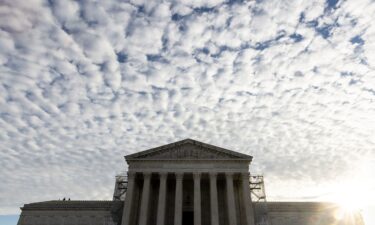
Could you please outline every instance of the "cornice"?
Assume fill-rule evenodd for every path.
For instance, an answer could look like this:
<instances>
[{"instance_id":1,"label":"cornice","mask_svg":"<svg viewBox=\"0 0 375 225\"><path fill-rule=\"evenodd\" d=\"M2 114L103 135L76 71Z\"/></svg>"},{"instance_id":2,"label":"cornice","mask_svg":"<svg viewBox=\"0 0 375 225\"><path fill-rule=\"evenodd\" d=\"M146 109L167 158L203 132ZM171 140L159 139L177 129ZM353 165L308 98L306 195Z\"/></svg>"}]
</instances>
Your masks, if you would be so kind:
<instances>
[{"instance_id":1,"label":"cornice","mask_svg":"<svg viewBox=\"0 0 375 225\"><path fill-rule=\"evenodd\" d=\"M21 210L29 211L34 210L32 211L39 210L97 210L95 211L109 210L116 204L120 204L116 201L100 200L95 201L75 200L72 201L68 200L64 201L60 200L51 200L53 201L38 202L34 203L26 204L22 207L21 206Z\"/></svg>"}]
</instances>

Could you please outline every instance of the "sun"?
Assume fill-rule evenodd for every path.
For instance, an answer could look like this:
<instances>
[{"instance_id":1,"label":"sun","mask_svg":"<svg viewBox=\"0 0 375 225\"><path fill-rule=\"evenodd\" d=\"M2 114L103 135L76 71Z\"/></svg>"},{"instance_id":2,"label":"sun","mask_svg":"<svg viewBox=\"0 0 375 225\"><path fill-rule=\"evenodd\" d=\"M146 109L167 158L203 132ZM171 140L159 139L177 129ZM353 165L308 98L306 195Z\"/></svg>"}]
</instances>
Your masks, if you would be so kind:
<instances>
[{"instance_id":1,"label":"sun","mask_svg":"<svg viewBox=\"0 0 375 225\"><path fill-rule=\"evenodd\" d=\"M361 218L360 213L364 206L364 200L355 193L354 194L352 189L348 188L349 189L343 189L339 190L333 195L335 199L333 201L337 206L337 207L334 212L334 218L335 218L337 222L342 221L338 224L344 223L342 224L358 224L354 221L358 221L359 218Z\"/></svg>"},{"instance_id":2,"label":"sun","mask_svg":"<svg viewBox=\"0 0 375 225\"><path fill-rule=\"evenodd\" d=\"M341 195L343 196L339 199L336 199L334 202L338 204L341 209L345 212L351 212L358 211L364 206L363 203L363 199L358 199L354 197L346 195Z\"/></svg>"},{"instance_id":3,"label":"sun","mask_svg":"<svg viewBox=\"0 0 375 225\"><path fill-rule=\"evenodd\" d=\"M332 202L336 203L339 207L340 214L348 214L358 212L365 206L366 198L366 194L368 198L368 192L367 194L365 190L358 191L358 187L353 187L352 185L346 184L342 184L340 185L339 185L335 188L335 192L332 193L331 198L330 198Z\"/></svg>"},{"instance_id":4,"label":"sun","mask_svg":"<svg viewBox=\"0 0 375 225\"><path fill-rule=\"evenodd\" d=\"M375 181L373 178L373 172L375 168L375 162L373 158L367 158L369 157L363 159L356 169L353 169L351 174L346 175L347 180L342 180L331 185L329 189L329 195L327 199L331 202L335 202L338 207L335 213L335 218L341 221L344 220L358 219L359 221L361 217L365 224L375 224L375 203Z\"/></svg>"}]
</instances>

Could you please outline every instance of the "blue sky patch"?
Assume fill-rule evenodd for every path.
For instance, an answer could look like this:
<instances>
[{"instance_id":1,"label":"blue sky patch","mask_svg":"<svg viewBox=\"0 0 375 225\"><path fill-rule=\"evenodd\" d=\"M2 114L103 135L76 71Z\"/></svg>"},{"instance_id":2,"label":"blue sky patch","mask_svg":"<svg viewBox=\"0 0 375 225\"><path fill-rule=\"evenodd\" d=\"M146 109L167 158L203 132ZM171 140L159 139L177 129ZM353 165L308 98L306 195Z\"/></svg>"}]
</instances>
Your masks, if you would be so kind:
<instances>
[{"instance_id":1,"label":"blue sky patch","mask_svg":"<svg viewBox=\"0 0 375 225\"><path fill-rule=\"evenodd\" d=\"M354 36L354 37L350 39L350 42L353 44L363 45L365 42L360 35L356 35L358 36Z\"/></svg>"},{"instance_id":2,"label":"blue sky patch","mask_svg":"<svg viewBox=\"0 0 375 225\"><path fill-rule=\"evenodd\" d=\"M295 33L289 36L294 42L299 42L303 40L303 36L299 34Z\"/></svg>"},{"instance_id":3,"label":"blue sky patch","mask_svg":"<svg viewBox=\"0 0 375 225\"><path fill-rule=\"evenodd\" d=\"M147 54L146 56L148 61L155 62L167 63L167 60L162 56L158 54Z\"/></svg>"},{"instance_id":4,"label":"blue sky patch","mask_svg":"<svg viewBox=\"0 0 375 225\"><path fill-rule=\"evenodd\" d=\"M206 13L210 13L215 12L216 8L215 10L215 7L196 7L198 8L193 8L193 11L198 14Z\"/></svg>"},{"instance_id":5,"label":"blue sky patch","mask_svg":"<svg viewBox=\"0 0 375 225\"><path fill-rule=\"evenodd\" d=\"M326 0L326 9L330 9L328 10L334 9L336 8L339 1L340 0Z\"/></svg>"},{"instance_id":6,"label":"blue sky patch","mask_svg":"<svg viewBox=\"0 0 375 225\"><path fill-rule=\"evenodd\" d=\"M117 56L117 58L118 62L123 63L125 63L126 62L128 58L127 54L123 53L124 52L120 52L116 54Z\"/></svg>"},{"instance_id":7,"label":"blue sky patch","mask_svg":"<svg viewBox=\"0 0 375 225\"><path fill-rule=\"evenodd\" d=\"M17 225L17 224L19 217L18 215L0 215L0 225Z\"/></svg>"}]
</instances>

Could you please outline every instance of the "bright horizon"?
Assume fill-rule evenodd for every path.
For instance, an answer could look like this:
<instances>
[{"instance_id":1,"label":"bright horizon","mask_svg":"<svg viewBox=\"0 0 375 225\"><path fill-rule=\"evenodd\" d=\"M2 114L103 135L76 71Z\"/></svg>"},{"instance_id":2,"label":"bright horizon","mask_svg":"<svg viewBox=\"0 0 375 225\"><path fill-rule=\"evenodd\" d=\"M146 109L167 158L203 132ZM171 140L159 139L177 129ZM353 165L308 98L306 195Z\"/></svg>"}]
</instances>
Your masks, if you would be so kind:
<instances>
[{"instance_id":1,"label":"bright horizon","mask_svg":"<svg viewBox=\"0 0 375 225\"><path fill-rule=\"evenodd\" d=\"M367 225L375 224L375 180L372 173L375 169L375 47L375 3L370 0L347 1L341 0L288 1L268 0L167 0L87 1L55 0L2 0L0 4L0 159L2 182L0 186L0 215L19 215L22 204L68 197L75 199L111 199L115 174L126 169L123 155L189 138L254 156L250 172L265 175L267 200L294 201L334 201L346 208L361 209ZM0 216L0 225L15 218Z\"/></svg>"}]
</instances>

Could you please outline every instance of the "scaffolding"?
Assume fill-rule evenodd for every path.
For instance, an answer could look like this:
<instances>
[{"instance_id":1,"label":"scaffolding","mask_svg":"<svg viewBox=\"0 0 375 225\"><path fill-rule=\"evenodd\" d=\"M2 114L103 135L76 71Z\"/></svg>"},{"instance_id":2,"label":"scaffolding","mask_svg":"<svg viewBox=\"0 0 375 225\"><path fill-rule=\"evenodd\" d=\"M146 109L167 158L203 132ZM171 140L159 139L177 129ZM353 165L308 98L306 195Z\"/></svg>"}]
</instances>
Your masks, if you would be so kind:
<instances>
[{"instance_id":1,"label":"scaffolding","mask_svg":"<svg viewBox=\"0 0 375 225\"><path fill-rule=\"evenodd\" d=\"M126 173L122 173L118 175L116 175L115 180L115 187L113 197L114 202L116 200L124 201L127 189L128 181Z\"/></svg>"},{"instance_id":2,"label":"scaffolding","mask_svg":"<svg viewBox=\"0 0 375 225\"><path fill-rule=\"evenodd\" d=\"M264 181L264 177L261 175L254 175L249 177L249 182L252 200L255 204L253 204L254 206L254 212L256 223L256 225L271 225L268 214L268 210L266 197Z\"/></svg>"}]
</instances>

